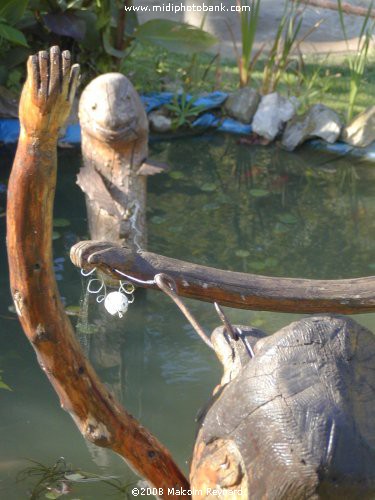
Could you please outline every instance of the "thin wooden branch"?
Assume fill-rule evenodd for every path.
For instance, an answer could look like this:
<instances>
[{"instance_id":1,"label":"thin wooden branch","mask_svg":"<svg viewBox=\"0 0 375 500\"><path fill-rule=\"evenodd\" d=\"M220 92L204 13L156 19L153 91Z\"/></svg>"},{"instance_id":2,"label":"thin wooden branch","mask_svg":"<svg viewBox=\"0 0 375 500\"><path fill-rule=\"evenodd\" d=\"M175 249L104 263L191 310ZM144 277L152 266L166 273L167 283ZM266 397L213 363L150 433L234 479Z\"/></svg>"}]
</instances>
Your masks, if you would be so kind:
<instances>
[{"instance_id":1,"label":"thin wooden branch","mask_svg":"<svg viewBox=\"0 0 375 500\"><path fill-rule=\"evenodd\" d=\"M59 396L62 408L69 412L84 437L96 445L109 448L121 455L136 471L155 487L164 489L163 498L181 498L181 495L168 495L168 488L188 489L188 482L163 445L124 410L100 381L90 364L84 356L76 339L70 322L64 312L54 276L52 258L52 230L53 204L56 176L58 131L68 114L78 76L78 66L70 70L70 54L66 51L61 54L55 46L49 53L43 52L30 58L28 64L28 78L22 94L20 107L21 133L15 160L9 183L7 218L7 243L12 295L21 325L35 350L39 362Z\"/></svg>"},{"instance_id":2,"label":"thin wooden branch","mask_svg":"<svg viewBox=\"0 0 375 500\"><path fill-rule=\"evenodd\" d=\"M177 286L177 293L182 296L209 302L215 302L226 306L244 309L300 313L321 313L325 312L347 314L375 312L375 276L354 279L332 280L317 280L271 277L226 271L190 263L144 251L135 254L131 249L114 245L108 242L83 241L71 248L71 260L77 267L88 269L96 267L112 277L121 278L116 269L143 281L152 280L157 273L165 273L173 278ZM151 282L142 286L157 289L156 285Z\"/></svg>"},{"instance_id":3,"label":"thin wooden branch","mask_svg":"<svg viewBox=\"0 0 375 500\"><path fill-rule=\"evenodd\" d=\"M339 7L337 2L326 0L290 0L293 2L297 2L316 7L321 8L338 11ZM368 14L368 8L364 7L356 6L351 5L347 3L342 3L341 8L344 13L347 14L366 17ZM369 17L375 18L375 11L373 8Z\"/></svg>"}]
</instances>

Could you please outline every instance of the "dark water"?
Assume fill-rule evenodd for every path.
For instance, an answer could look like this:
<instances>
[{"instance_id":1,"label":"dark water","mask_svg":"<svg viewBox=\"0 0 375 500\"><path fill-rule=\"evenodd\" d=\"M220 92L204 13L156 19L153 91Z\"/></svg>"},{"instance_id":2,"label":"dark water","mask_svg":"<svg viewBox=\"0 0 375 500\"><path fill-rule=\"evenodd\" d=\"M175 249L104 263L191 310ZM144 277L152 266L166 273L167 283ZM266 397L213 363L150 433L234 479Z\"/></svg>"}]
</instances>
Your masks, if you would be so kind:
<instances>
[{"instance_id":1,"label":"dark water","mask_svg":"<svg viewBox=\"0 0 375 500\"><path fill-rule=\"evenodd\" d=\"M315 278L340 278L374 274L375 208L375 165L348 158L339 159L306 149L292 155L279 150L238 145L238 139L217 135L213 137L183 139L151 144L151 157L168 162L172 167L170 173L149 178L149 249L169 256L228 269L283 276L301 276ZM128 410L153 432L170 450L182 468L187 471L196 432L194 418L220 379L220 367L214 356L198 338L170 301L159 293L137 294L135 302L122 320L110 318L99 304L90 302L87 320L96 332L89 335L90 357L103 380L110 385ZM51 466L61 457L81 470L98 474L119 476L122 482L134 481L134 476L114 454L86 444L68 415L60 408L58 400L41 370L10 306L10 300L5 247L5 218L1 218L0 326L1 338L0 365L3 379L13 391L0 390L0 499L25 499L38 478L16 483L17 473L29 465L27 458ZM84 285L78 271L69 262L68 251L73 242L87 237L84 199L74 180L80 164L79 150L67 150L60 154L55 216L58 224L54 250L56 270L61 292L68 306L79 305ZM270 333L296 319L297 315L228 310L231 321L257 326ZM64 498L87 499L122 498L111 486L97 483L74 486L73 492ZM208 332L218 324L212 305L190 301L189 306ZM375 331L375 315L360 315L357 320ZM1 174L0 183L6 184L8 172L5 168ZM5 206L5 194L0 194L0 209Z\"/></svg>"}]
</instances>

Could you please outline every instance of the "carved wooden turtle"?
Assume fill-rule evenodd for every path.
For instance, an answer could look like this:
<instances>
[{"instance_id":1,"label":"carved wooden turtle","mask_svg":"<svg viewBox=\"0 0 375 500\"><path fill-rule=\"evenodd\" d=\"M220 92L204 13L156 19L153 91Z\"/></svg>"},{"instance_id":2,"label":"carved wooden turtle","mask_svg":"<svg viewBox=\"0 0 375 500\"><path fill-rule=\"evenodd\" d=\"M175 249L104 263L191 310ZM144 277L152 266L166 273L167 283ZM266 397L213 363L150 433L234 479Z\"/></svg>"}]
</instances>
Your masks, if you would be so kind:
<instances>
[{"instance_id":1,"label":"carved wooden turtle","mask_svg":"<svg viewBox=\"0 0 375 500\"><path fill-rule=\"evenodd\" d=\"M250 339L255 355L252 359L247 355L241 342L229 338L222 327L213 332L212 341L224 366L222 384L211 405L201 419L190 476L193 498L212 497L214 489L233 498L254 500L261 499L375 499L375 335L349 318L325 315L306 318L291 324L271 336L262 336L261 332L242 326L242 331Z\"/></svg>"}]
</instances>

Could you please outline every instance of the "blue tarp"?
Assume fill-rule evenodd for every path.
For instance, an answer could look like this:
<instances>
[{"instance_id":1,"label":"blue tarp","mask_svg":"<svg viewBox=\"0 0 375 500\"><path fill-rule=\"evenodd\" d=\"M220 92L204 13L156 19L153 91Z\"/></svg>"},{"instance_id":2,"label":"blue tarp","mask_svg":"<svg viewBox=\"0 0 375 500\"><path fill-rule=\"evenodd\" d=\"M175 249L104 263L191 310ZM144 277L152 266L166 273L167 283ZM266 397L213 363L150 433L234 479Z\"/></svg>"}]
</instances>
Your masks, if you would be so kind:
<instances>
[{"instance_id":1,"label":"blue tarp","mask_svg":"<svg viewBox=\"0 0 375 500\"><path fill-rule=\"evenodd\" d=\"M242 123L231 118L218 117L213 112L208 112L220 107L229 95L226 92L216 91L215 92L204 94L194 100L194 106L204 106L205 112L199 116L192 124L193 127L206 129L213 128L219 131L235 134L247 135L251 133L252 129L251 125ZM319 149L341 155L349 154L361 157L370 161L375 161L375 144L371 145L367 148L354 148L342 142L337 142L333 145L320 140L314 140L309 142L313 147ZM154 92L148 94L142 95L141 98L147 113L159 108L164 105L172 102L175 94L171 92ZM17 142L19 134L19 123L18 119L0 119L0 142L5 143L13 143ZM77 124L68 126L64 137L60 139L63 142L77 144L81 142L80 126ZM189 94L186 96L188 101L194 98Z\"/></svg>"},{"instance_id":2,"label":"blue tarp","mask_svg":"<svg viewBox=\"0 0 375 500\"><path fill-rule=\"evenodd\" d=\"M175 94L171 92L153 92L141 96L141 100L143 103L147 113L159 108L164 105L171 103L173 99ZM205 110L210 110L221 106L228 96L226 92L216 91L200 96L194 100L194 107L204 106ZM192 95L188 94L186 96L187 102L194 98Z\"/></svg>"},{"instance_id":3,"label":"blue tarp","mask_svg":"<svg viewBox=\"0 0 375 500\"><path fill-rule=\"evenodd\" d=\"M244 124L230 118L219 118L211 113L204 113L197 118L192 124L193 127L208 128L215 128L219 131L223 132L248 135L252 132L252 128L250 124Z\"/></svg>"},{"instance_id":4,"label":"blue tarp","mask_svg":"<svg viewBox=\"0 0 375 500\"><path fill-rule=\"evenodd\" d=\"M20 130L19 119L0 119L0 142L7 144L10 143L16 143L18 140ZM80 128L79 124L75 124L67 126L65 135L61 138L61 142L76 144L81 143L81 135Z\"/></svg>"},{"instance_id":5,"label":"blue tarp","mask_svg":"<svg viewBox=\"0 0 375 500\"><path fill-rule=\"evenodd\" d=\"M341 141L337 141L336 143L330 144L324 141L320 140L312 140L308 144L317 149L323 150L343 156L348 155L352 155L356 156L361 157L369 161L375 161L375 143L370 144L367 148L357 148L350 145Z\"/></svg>"},{"instance_id":6,"label":"blue tarp","mask_svg":"<svg viewBox=\"0 0 375 500\"><path fill-rule=\"evenodd\" d=\"M7 143L14 143L18 141L19 134L20 130L19 119L0 119L0 142Z\"/></svg>"}]
</instances>

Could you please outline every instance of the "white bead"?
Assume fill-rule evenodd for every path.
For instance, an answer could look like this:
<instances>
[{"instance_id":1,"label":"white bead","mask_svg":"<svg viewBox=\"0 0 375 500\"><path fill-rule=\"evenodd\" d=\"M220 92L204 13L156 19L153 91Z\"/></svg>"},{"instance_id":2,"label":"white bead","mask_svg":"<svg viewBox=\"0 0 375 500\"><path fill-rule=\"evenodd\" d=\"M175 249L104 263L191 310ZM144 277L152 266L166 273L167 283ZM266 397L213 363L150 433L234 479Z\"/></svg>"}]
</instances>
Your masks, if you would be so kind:
<instances>
[{"instance_id":1,"label":"white bead","mask_svg":"<svg viewBox=\"0 0 375 500\"><path fill-rule=\"evenodd\" d=\"M122 292L116 291L108 294L105 299L104 304L107 311L112 315L117 315L121 318L125 314L128 308L128 299Z\"/></svg>"}]
</instances>

